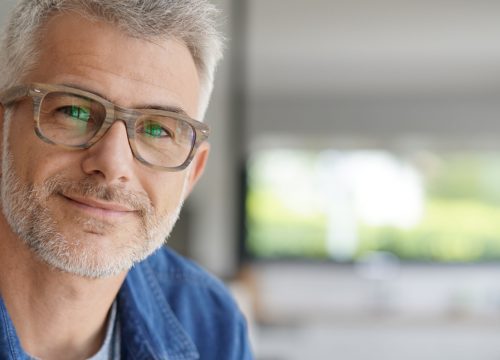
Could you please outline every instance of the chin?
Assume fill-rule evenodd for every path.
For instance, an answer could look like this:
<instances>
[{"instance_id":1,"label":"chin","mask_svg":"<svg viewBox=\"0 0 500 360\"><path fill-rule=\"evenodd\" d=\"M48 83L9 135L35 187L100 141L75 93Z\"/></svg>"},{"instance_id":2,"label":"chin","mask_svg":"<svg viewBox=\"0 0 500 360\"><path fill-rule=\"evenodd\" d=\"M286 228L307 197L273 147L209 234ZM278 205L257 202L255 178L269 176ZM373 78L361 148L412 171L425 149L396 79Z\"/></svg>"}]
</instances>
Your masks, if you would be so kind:
<instances>
[{"instance_id":1,"label":"chin","mask_svg":"<svg viewBox=\"0 0 500 360\"><path fill-rule=\"evenodd\" d=\"M91 233L86 230L76 233L72 231L61 231L49 238L42 239L38 237L38 241L27 241L28 245L41 260L53 268L66 273L88 278L102 278L116 276L127 271L136 263L142 261L165 243L165 236L145 237L131 231L124 231L118 234L115 232L95 233L95 227Z\"/></svg>"}]
</instances>

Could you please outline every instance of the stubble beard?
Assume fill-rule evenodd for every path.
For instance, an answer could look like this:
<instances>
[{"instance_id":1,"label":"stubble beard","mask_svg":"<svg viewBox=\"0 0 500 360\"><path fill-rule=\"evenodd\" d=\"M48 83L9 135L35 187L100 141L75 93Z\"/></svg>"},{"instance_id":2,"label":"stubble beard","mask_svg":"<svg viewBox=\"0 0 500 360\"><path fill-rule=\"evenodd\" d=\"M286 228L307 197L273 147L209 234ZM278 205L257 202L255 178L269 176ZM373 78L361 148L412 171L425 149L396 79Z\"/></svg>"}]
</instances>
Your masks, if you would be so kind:
<instances>
[{"instance_id":1,"label":"stubble beard","mask_svg":"<svg viewBox=\"0 0 500 360\"><path fill-rule=\"evenodd\" d=\"M43 261L58 270L79 276L91 278L100 278L114 276L130 269L135 263L140 262L164 244L178 218L182 205L182 201L171 214L158 215L146 195L135 193L116 186L105 186L96 183L89 177L74 182L61 176L54 176L39 185L26 183L17 175L13 166L13 161L5 136L2 155L1 197L3 213L13 232ZM120 203L136 209L139 220L135 231L128 234L126 239L112 239L112 247L103 249L98 239L92 237L104 235L111 236L117 230L113 224L89 217L74 217L74 227L78 228L74 236L65 235L59 229L56 221L47 205L47 201L67 194ZM186 191L185 185L182 191ZM185 198L183 193L181 199Z\"/></svg>"}]
</instances>

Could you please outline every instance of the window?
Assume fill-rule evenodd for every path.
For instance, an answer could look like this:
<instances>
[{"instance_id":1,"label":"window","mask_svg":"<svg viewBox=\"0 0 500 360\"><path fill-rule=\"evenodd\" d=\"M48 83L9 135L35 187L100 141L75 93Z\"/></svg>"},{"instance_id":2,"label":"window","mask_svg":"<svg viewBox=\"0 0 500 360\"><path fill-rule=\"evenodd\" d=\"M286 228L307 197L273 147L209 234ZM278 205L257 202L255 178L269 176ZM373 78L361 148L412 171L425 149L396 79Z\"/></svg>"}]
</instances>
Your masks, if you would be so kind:
<instances>
[{"instance_id":1,"label":"window","mask_svg":"<svg viewBox=\"0 0 500 360\"><path fill-rule=\"evenodd\" d=\"M439 151L423 150L401 153L383 149L359 150L339 150L331 149L318 151L290 149L264 149L254 153L248 163L248 189L246 203L247 237L245 246L248 254L255 258L292 258L331 259L339 261L353 261L373 251L389 252L403 260L442 262L476 262L500 259L500 154L486 151Z\"/></svg>"}]
</instances>

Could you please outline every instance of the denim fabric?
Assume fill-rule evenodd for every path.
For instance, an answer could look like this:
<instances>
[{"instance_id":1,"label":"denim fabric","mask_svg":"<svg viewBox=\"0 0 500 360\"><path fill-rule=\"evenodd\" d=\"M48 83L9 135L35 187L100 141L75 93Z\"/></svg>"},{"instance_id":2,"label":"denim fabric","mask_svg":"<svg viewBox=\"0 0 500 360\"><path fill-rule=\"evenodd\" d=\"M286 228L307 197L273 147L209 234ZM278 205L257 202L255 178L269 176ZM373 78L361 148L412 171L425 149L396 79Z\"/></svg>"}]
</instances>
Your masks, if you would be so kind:
<instances>
[{"instance_id":1,"label":"denim fabric","mask_svg":"<svg viewBox=\"0 0 500 360\"><path fill-rule=\"evenodd\" d=\"M193 359L210 360L251 360L252 356L247 335L246 323L235 303L221 282L209 275L192 262L163 247L144 261L133 267L129 272L117 296L118 313L121 329L121 358L137 360L189 360ZM22 349L4 304L0 298L0 359L24 360L29 358Z\"/></svg>"},{"instance_id":2,"label":"denim fabric","mask_svg":"<svg viewBox=\"0 0 500 360\"><path fill-rule=\"evenodd\" d=\"M31 359L21 348L19 340L17 336L12 322L7 312L3 299L0 298L0 318L1 324L0 331L0 359L11 360L29 360Z\"/></svg>"}]
</instances>

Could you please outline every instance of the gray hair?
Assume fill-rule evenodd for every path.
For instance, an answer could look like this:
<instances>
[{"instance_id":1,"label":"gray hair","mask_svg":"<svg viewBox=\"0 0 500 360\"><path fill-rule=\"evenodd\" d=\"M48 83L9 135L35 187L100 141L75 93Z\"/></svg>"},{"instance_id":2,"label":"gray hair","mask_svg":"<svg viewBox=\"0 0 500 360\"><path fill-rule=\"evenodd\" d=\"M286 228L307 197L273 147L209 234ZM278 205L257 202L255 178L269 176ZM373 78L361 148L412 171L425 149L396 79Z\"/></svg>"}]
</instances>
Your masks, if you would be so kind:
<instances>
[{"instance_id":1,"label":"gray hair","mask_svg":"<svg viewBox=\"0 0 500 360\"><path fill-rule=\"evenodd\" d=\"M104 21L113 24L130 36L142 39L149 39L162 37L175 38L183 42L189 50L196 65L200 81L200 91L198 116L201 121L206 111L213 87L215 68L222 55L223 40L216 28L217 9L207 0L46 0L20 0L11 13L0 47L0 91L14 85L35 66L38 54L37 43L43 26L54 13L70 11L77 12L91 19Z\"/></svg>"}]
</instances>

